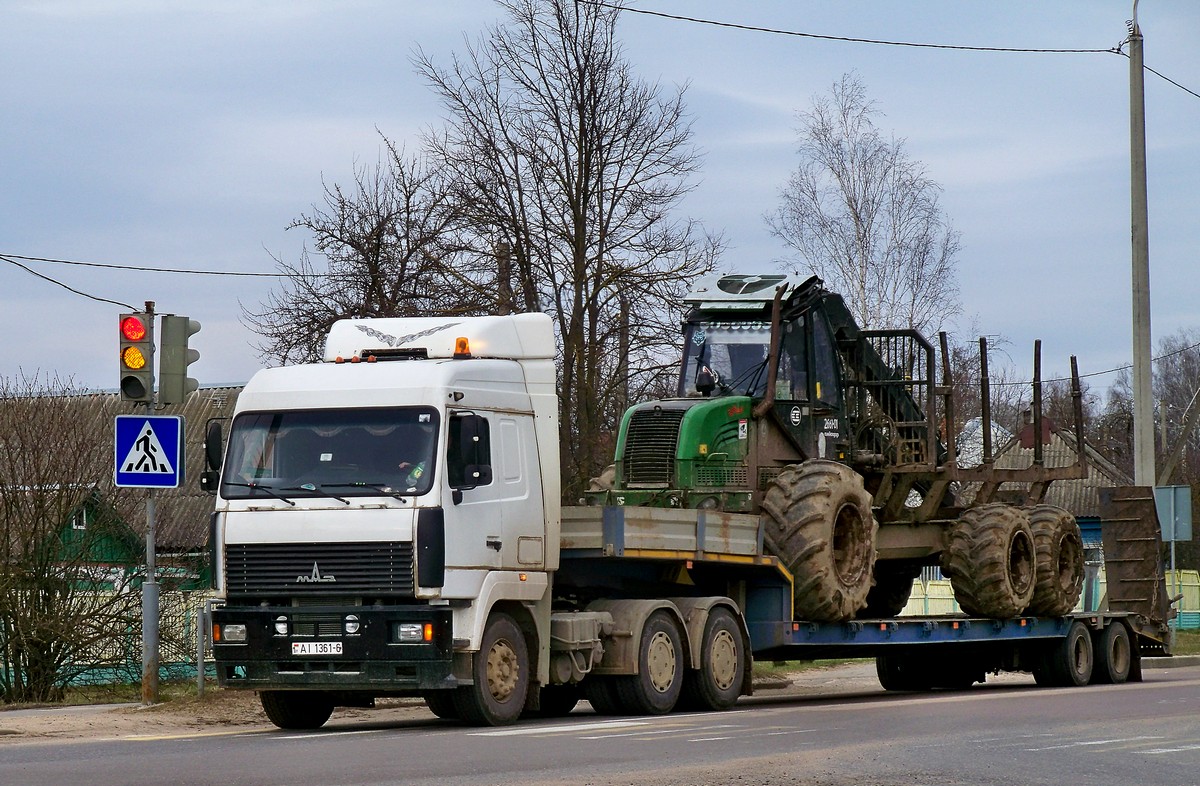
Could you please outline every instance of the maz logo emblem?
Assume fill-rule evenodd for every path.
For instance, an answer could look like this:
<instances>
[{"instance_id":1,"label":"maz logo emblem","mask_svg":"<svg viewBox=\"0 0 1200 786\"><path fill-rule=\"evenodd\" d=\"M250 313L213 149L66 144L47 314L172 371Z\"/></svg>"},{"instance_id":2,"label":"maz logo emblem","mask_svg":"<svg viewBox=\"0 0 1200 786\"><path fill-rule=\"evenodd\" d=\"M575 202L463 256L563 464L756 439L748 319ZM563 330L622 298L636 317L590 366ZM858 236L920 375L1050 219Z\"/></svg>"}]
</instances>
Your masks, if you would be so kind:
<instances>
[{"instance_id":1,"label":"maz logo emblem","mask_svg":"<svg viewBox=\"0 0 1200 786\"><path fill-rule=\"evenodd\" d=\"M311 574L307 575L298 575L295 580L298 583L327 583L336 582L336 578L333 574L322 575L319 569L318 564L314 561Z\"/></svg>"}]
</instances>

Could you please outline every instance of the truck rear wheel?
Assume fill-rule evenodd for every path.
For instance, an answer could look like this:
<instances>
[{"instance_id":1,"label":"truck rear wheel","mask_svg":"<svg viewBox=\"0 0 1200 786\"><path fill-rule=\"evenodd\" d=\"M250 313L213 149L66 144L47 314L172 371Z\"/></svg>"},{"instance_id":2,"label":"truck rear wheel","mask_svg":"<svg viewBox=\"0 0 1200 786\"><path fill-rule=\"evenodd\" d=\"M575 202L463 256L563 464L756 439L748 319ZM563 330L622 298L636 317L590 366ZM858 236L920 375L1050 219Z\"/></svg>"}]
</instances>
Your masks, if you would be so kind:
<instances>
[{"instance_id":1,"label":"truck rear wheel","mask_svg":"<svg viewBox=\"0 0 1200 786\"><path fill-rule=\"evenodd\" d=\"M726 608L714 608L709 615L701 644L701 669L686 672L680 704L687 709L710 710L725 710L735 705L740 694L747 666L746 647L736 620Z\"/></svg>"},{"instance_id":2,"label":"truck rear wheel","mask_svg":"<svg viewBox=\"0 0 1200 786\"><path fill-rule=\"evenodd\" d=\"M529 661L527 645L523 634L516 622L508 614L498 613L490 617L485 628L479 652L475 655L472 668L474 685L455 688L455 705L462 720L468 724L478 726L496 726L514 722L521 716L529 686Z\"/></svg>"},{"instance_id":3,"label":"truck rear wheel","mask_svg":"<svg viewBox=\"0 0 1200 786\"><path fill-rule=\"evenodd\" d=\"M848 467L833 461L816 459L785 468L767 489L762 505L764 540L769 550L783 561L795 578L794 611L796 618L817 621L842 621L850 619L866 605L875 561L875 538L877 526L872 515L870 495L865 491L861 476Z\"/></svg>"},{"instance_id":4,"label":"truck rear wheel","mask_svg":"<svg viewBox=\"0 0 1200 786\"><path fill-rule=\"evenodd\" d=\"M1028 513L1036 554L1036 577L1034 594L1027 613L1050 616L1059 616L1072 611L1082 590L1084 574L1084 559L1082 539L1076 520L1067 510L1051 505L1038 505L1029 509Z\"/></svg>"},{"instance_id":5,"label":"truck rear wheel","mask_svg":"<svg viewBox=\"0 0 1200 786\"><path fill-rule=\"evenodd\" d=\"M660 610L650 615L643 627L638 650L639 674L616 677L615 686L618 700L623 709L630 714L667 714L673 709L681 693L686 662L679 629L669 614Z\"/></svg>"},{"instance_id":6,"label":"truck rear wheel","mask_svg":"<svg viewBox=\"0 0 1200 786\"><path fill-rule=\"evenodd\" d=\"M293 730L308 730L320 728L330 717L334 708L333 698L328 694L318 691L285 691L269 690L260 692L260 702L267 717L279 728Z\"/></svg>"},{"instance_id":7,"label":"truck rear wheel","mask_svg":"<svg viewBox=\"0 0 1200 786\"><path fill-rule=\"evenodd\" d=\"M1125 625L1119 622L1112 622L1093 639L1094 655L1094 663L1092 683L1121 684L1129 680L1133 662L1133 653L1130 635Z\"/></svg>"},{"instance_id":8,"label":"truck rear wheel","mask_svg":"<svg viewBox=\"0 0 1200 786\"><path fill-rule=\"evenodd\" d=\"M995 503L968 510L955 522L951 530L949 546L942 553L942 571L950 578L956 599L965 614L1004 619L1022 613L1032 600L1035 582L1035 552L1032 532L1025 512L1010 505Z\"/></svg>"},{"instance_id":9,"label":"truck rear wheel","mask_svg":"<svg viewBox=\"0 0 1200 786\"><path fill-rule=\"evenodd\" d=\"M1092 640L1086 625L1079 621L1074 621L1063 639L1055 643L1043 653L1042 661L1034 668L1034 677L1038 684L1043 686L1070 687L1086 685L1091 679L1093 671L1093 653Z\"/></svg>"}]
</instances>

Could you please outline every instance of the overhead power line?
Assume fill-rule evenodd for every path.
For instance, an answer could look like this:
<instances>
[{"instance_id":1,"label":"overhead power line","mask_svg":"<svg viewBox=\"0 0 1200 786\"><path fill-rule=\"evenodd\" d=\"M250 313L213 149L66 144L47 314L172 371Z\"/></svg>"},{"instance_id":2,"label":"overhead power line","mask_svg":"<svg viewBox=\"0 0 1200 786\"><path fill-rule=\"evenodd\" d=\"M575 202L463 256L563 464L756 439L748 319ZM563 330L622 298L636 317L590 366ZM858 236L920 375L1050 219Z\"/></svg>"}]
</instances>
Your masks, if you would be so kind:
<instances>
[{"instance_id":1,"label":"overhead power line","mask_svg":"<svg viewBox=\"0 0 1200 786\"><path fill-rule=\"evenodd\" d=\"M749 25L687 16L605 2L601 0L576 0L591 5L636 14L725 28L787 36L851 43L860 43L901 47L992 52L1066 54L1118 53L1119 47L1100 49L1058 49L978 46L900 41L820 34Z\"/></svg>"},{"instance_id":2,"label":"overhead power line","mask_svg":"<svg viewBox=\"0 0 1200 786\"><path fill-rule=\"evenodd\" d=\"M1122 49L1125 41L1109 48L1040 48L983 46L904 41L812 33L701 18L629 6L597 0L576 0L576 2L629 13L722 28L827 41L928 49L1002 53L1047 54L1115 54L1128 56ZM1148 66L1143 66L1145 70L1196 98L1200 98L1200 94Z\"/></svg>"},{"instance_id":3,"label":"overhead power line","mask_svg":"<svg viewBox=\"0 0 1200 786\"><path fill-rule=\"evenodd\" d=\"M102 302L120 306L132 311L137 310L132 306L125 303L94 295L72 287L63 282L38 272L6 255L0 254L0 259L14 265L39 278L63 288L73 293L98 302Z\"/></svg>"},{"instance_id":4,"label":"overhead power line","mask_svg":"<svg viewBox=\"0 0 1200 786\"><path fill-rule=\"evenodd\" d=\"M16 254L0 253L0 258L18 265L14 260L19 260L89 267L146 272L174 273L181 274L223 276L246 277L262 277L279 278L298 277L299 274L255 272L221 271L117 264L28 256Z\"/></svg>"}]
</instances>

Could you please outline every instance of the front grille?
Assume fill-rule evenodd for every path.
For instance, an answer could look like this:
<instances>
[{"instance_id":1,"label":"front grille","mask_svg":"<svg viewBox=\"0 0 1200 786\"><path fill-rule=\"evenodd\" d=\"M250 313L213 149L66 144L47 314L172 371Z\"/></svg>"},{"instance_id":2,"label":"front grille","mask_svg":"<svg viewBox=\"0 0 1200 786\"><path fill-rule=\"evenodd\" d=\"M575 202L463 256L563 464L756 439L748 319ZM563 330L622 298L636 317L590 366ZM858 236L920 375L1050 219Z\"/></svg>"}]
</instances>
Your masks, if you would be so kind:
<instances>
[{"instance_id":1,"label":"front grille","mask_svg":"<svg viewBox=\"0 0 1200 786\"><path fill-rule=\"evenodd\" d=\"M748 483L748 473L746 467L739 465L729 466L704 464L697 462L695 468L696 486L701 487L746 487Z\"/></svg>"},{"instance_id":2,"label":"front grille","mask_svg":"<svg viewBox=\"0 0 1200 786\"><path fill-rule=\"evenodd\" d=\"M635 411L631 416L622 457L625 484L630 487L651 486L668 487L672 481L680 426L686 410L678 409L666 409L655 406Z\"/></svg>"},{"instance_id":3,"label":"front grille","mask_svg":"<svg viewBox=\"0 0 1200 786\"><path fill-rule=\"evenodd\" d=\"M263 596L322 595L356 593L378 596L412 596L414 592L413 547L410 542L355 542L341 543L229 544L225 548L227 589L230 596L244 595Z\"/></svg>"}]
</instances>

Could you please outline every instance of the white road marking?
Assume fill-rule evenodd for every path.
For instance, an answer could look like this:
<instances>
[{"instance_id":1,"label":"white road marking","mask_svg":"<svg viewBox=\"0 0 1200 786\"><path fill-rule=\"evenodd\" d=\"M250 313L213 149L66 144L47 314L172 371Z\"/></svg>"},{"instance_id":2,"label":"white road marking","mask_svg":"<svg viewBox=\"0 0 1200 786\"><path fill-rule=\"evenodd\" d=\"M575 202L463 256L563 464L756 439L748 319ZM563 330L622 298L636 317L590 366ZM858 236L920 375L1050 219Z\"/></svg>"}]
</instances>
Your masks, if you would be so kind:
<instances>
[{"instance_id":1,"label":"white road marking","mask_svg":"<svg viewBox=\"0 0 1200 786\"><path fill-rule=\"evenodd\" d=\"M646 726L650 722L631 720L627 721L615 720L609 721L587 723L569 724L510 729L495 731L470 733L470 736L533 736L561 732L586 731L600 729Z\"/></svg>"},{"instance_id":2,"label":"white road marking","mask_svg":"<svg viewBox=\"0 0 1200 786\"><path fill-rule=\"evenodd\" d=\"M1161 748L1144 751L1144 753L1156 755L1200 750L1200 744L1193 744L1170 748Z\"/></svg>"},{"instance_id":3,"label":"white road marking","mask_svg":"<svg viewBox=\"0 0 1200 786\"><path fill-rule=\"evenodd\" d=\"M727 728L745 728L735 724L719 724L710 726L696 727L678 727L656 730L642 730L600 735L589 735L583 736L579 739L593 740L628 737L644 737L653 735L694 733L700 731L713 730Z\"/></svg>"},{"instance_id":4,"label":"white road marking","mask_svg":"<svg viewBox=\"0 0 1200 786\"><path fill-rule=\"evenodd\" d=\"M1139 736L1137 737L1082 741L1038 748L1029 748L1025 750L1028 752L1037 752L1078 747L1094 746L1133 742L1164 739L1166 737L1160 736Z\"/></svg>"},{"instance_id":5,"label":"white road marking","mask_svg":"<svg viewBox=\"0 0 1200 786\"><path fill-rule=\"evenodd\" d=\"M312 739L327 736L347 736L352 735L375 734L383 733L386 729L348 730L343 731L335 729L328 729L315 733L311 732L303 734L289 735L281 735L274 738L277 739L291 740L296 739Z\"/></svg>"}]
</instances>

